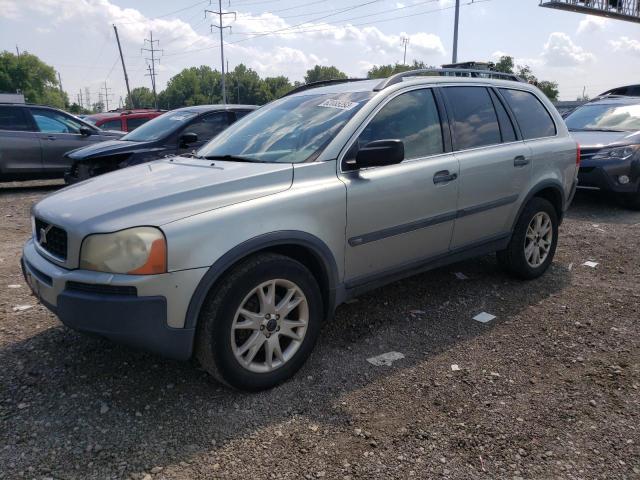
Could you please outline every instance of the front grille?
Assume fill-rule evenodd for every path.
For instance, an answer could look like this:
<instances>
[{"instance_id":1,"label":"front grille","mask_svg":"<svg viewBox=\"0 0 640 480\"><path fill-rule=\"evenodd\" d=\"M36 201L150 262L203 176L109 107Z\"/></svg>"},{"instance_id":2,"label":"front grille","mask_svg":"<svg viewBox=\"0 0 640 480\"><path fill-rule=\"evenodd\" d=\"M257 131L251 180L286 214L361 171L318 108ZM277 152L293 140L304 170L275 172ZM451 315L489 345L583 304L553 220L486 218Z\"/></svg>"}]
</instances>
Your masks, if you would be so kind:
<instances>
[{"instance_id":1,"label":"front grille","mask_svg":"<svg viewBox=\"0 0 640 480\"><path fill-rule=\"evenodd\" d=\"M132 286L120 286L114 285L94 284L80 283L82 282L67 281L66 286L67 290L80 291L90 293L120 295L137 296L137 288Z\"/></svg>"},{"instance_id":2,"label":"front grille","mask_svg":"<svg viewBox=\"0 0 640 480\"><path fill-rule=\"evenodd\" d=\"M590 159L598 153L601 149L602 148L582 148L580 152L581 160L586 160Z\"/></svg>"},{"instance_id":3,"label":"front grille","mask_svg":"<svg viewBox=\"0 0 640 480\"><path fill-rule=\"evenodd\" d=\"M40 219L36 218L35 221L35 232L36 240L40 247L59 259L66 260L67 258L67 234L65 230L50 224Z\"/></svg>"}]
</instances>

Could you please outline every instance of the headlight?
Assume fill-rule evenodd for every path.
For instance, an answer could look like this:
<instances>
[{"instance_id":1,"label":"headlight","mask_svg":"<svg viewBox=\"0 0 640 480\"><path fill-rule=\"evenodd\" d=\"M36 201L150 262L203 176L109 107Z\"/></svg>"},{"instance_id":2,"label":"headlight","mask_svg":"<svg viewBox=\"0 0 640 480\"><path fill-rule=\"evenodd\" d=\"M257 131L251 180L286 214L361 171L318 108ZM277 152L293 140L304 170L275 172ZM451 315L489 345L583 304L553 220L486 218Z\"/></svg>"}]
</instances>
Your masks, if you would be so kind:
<instances>
[{"instance_id":1,"label":"headlight","mask_svg":"<svg viewBox=\"0 0 640 480\"><path fill-rule=\"evenodd\" d=\"M603 149L596 154L593 158L595 160L626 160L634 156L640 149L640 145L632 145L628 146L608 148Z\"/></svg>"},{"instance_id":2,"label":"headlight","mask_svg":"<svg viewBox=\"0 0 640 480\"><path fill-rule=\"evenodd\" d=\"M80 268L88 270L122 274L143 275L165 273L167 269L167 251L165 237L159 229L151 227L138 227L107 234L96 234L87 236L82 243L80 258Z\"/></svg>"}]
</instances>

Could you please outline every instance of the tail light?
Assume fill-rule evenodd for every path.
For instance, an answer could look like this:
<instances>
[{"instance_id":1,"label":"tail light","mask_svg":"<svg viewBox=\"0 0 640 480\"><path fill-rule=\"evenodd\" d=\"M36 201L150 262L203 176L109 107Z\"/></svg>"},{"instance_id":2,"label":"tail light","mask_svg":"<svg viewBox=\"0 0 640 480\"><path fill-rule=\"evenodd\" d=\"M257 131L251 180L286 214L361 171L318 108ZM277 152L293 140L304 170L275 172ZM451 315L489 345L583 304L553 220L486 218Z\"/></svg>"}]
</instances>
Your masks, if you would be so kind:
<instances>
[{"instance_id":1,"label":"tail light","mask_svg":"<svg viewBox=\"0 0 640 480\"><path fill-rule=\"evenodd\" d=\"M580 166L581 162L581 148L579 144L576 144L577 149L576 152L576 165Z\"/></svg>"}]
</instances>

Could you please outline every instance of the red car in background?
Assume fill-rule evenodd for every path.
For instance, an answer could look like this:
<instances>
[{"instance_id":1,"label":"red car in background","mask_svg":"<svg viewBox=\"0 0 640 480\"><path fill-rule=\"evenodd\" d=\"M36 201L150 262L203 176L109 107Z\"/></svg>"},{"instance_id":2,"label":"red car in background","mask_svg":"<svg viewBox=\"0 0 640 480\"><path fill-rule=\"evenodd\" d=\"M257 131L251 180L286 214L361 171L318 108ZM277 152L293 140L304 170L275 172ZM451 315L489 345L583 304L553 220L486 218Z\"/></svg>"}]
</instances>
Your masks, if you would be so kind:
<instances>
[{"instance_id":1,"label":"red car in background","mask_svg":"<svg viewBox=\"0 0 640 480\"><path fill-rule=\"evenodd\" d=\"M90 115L84 118L84 120L103 130L108 130L129 132L140 126L150 120L166 112L166 110L134 109L132 110L124 110L112 111Z\"/></svg>"}]
</instances>

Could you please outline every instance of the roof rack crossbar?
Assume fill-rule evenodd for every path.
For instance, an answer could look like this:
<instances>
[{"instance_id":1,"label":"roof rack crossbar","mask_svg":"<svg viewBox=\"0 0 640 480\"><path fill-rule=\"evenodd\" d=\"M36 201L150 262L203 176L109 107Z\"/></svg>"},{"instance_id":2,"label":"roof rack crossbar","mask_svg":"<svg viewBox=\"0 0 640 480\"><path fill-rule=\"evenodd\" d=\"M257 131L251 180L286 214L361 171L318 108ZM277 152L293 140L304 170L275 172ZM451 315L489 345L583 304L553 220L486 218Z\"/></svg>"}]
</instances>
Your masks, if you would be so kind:
<instances>
[{"instance_id":1,"label":"roof rack crossbar","mask_svg":"<svg viewBox=\"0 0 640 480\"><path fill-rule=\"evenodd\" d=\"M283 97L289 96L306 90L322 86L351 82L370 80L365 78L348 78L346 79L333 79L323 80L307 83L295 88L283 95Z\"/></svg>"},{"instance_id":2,"label":"roof rack crossbar","mask_svg":"<svg viewBox=\"0 0 640 480\"><path fill-rule=\"evenodd\" d=\"M436 68L434 69L417 69L398 73L387 78L380 82L374 89L374 91L380 91L392 85L402 82L405 77L420 76L430 74L436 74L439 76L466 77L473 78L487 78L509 80L519 82L525 81L517 75L489 70L463 69L449 68Z\"/></svg>"}]
</instances>

